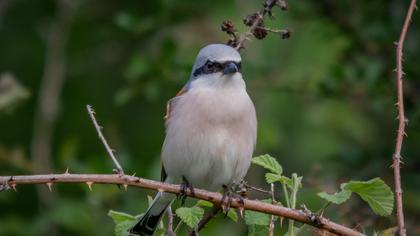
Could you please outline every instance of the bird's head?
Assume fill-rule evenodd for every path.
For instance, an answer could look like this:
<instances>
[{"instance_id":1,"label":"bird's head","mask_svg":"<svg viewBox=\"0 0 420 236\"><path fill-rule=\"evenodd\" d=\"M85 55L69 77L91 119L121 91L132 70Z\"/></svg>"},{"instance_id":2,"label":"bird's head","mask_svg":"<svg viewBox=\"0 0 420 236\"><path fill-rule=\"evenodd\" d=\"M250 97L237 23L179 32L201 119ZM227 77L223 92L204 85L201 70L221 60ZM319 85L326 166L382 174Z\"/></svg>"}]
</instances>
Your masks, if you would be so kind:
<instances>
[{"instance_id":1,"label":"bird's head","mask_svg":"<svg viewBox=\"0 0 420 236\"><path fill-rule=\"evenodd\" d=\"M189 83L189 88L202 87L241 86L244 86L241 73L241 57L237 50L229 46L222 44L210 44L201 49L197 57L194 65Z\"/></svg>"}]
</instances>

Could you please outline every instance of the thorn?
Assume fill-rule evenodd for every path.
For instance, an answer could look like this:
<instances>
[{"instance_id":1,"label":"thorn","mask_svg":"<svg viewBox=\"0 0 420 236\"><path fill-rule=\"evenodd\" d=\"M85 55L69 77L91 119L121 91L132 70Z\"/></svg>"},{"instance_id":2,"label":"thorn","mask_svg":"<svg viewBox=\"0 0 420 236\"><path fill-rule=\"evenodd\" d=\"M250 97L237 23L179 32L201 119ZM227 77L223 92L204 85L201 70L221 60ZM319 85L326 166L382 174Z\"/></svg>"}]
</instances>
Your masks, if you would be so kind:
<instances>
[{"instance_id":1,"label":"thorn","mask_svg":"<svg viewBox=\"0 0 420 236\"><path fill-rule=\"evenodd\" d=\"M16 185L15 183L11 184L10 185L15 192L17 192Z\"/></svg>"},{"instance_id":2,"label":"thorn","mask_svg":"<svg viewBox=\"0 0 420 236\"><path fill-rule=\"evenodd\" d=\"M241 218L244 218L244 208L242 207L238 207L238 208Z\"/></svg>"},{"instance_id":3,"label":"thorn","mask_svg":"<svg viewBox=\"0 0 420 236\"><path fill-rule=\"evenodd\" d=\"M53 183L52 182L49 182L45 184L48 186L50 192L52 192L52 187Z\"/></svg>"},{"instance_id":4,"label":"thorn","mask_svg":"<svg viewBox=\"0 0 420 236\"><path fill-rule=\"evenodd\" d=\"M88 185L90 191L92 192L92 188L93 182L89 181L85 183Z\"/></svg>"},{"instance_id":5,"label":"thorn","mask_svg":"<svg viewBox=\"0 0 420 236\"><path fill-rule=\"evenodd\" d=\"M163 193L164 191L164 190L160 188L159 187L158 192Z\"/></svg>"},{"instance_id":6,"label":"thorn","mask_svg":"<svg viewBox=\"0 0 420 236\"><path fill-rule=\"evenodd\" d=\"M135 177L136 173L135 171L134 173L130 176Z\"/></svg>"},{"instance_id":7,"label":"thorn","mask_svg":"<svg viewBox=\"0 0 420 236\"><path fill-rule=\"evenodd\" d=\"M396 40L394 43L395 46L398 46L398 42Z\"/></svg>"},{"instance_id":8,"label":"thorn","mask_svg":"<svg viewBox=\"0 0 420 236\"><path fill-rule=\"evenodd\" d=\"M69 168L67 166L65 173L63 174L69 174Z\"/></svg>"},{"instance_id":9,"label":"thorn","mask_svg":"<svg viewBox=\"0 0 420 236\"><path fill-rule=\"evenodd\" d=\"M126 191L127 191L128 185L127 184L123 184L123 186L125 190Z\"/></svg>"}]
</instances>

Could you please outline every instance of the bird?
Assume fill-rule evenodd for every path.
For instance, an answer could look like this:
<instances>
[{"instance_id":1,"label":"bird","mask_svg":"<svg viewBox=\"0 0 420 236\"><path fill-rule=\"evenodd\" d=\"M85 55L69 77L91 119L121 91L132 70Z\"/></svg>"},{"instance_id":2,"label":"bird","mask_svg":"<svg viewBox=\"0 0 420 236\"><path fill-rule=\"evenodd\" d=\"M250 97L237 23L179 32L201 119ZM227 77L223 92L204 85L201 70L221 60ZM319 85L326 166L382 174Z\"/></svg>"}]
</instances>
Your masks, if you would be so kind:
<instances>
[{"instance_id":1,"label":"bird","mask_svg":"<svg viewBox=\"0 0 420 236\"><path fill-rule=\"evenodd\" d=\"M168 101L165 118L165 126L166 134L161 152L162 169L161 180L166 183L177 184L181 183L211 191L218 191L224 186L232 186L243 180L250 166L257 139L257 119L254 105L246 90L246 84L242 77L241 57L238 51L232 47L222 44L211 44L202 48L197 55L189 80L176 96ZM146 212L129 231L133 235L149 236L153 235L165 211L173 202L175 195L163 192L158 192Z\"/></svg>"}]
</instances>

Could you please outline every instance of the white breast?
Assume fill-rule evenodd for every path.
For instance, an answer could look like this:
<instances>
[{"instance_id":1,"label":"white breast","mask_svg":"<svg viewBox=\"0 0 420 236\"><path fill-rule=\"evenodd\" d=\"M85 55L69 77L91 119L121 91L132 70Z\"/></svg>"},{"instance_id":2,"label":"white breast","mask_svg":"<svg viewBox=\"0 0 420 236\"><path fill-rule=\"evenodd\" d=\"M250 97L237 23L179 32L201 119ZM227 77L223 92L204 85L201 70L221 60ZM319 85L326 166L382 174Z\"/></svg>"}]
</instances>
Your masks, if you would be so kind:
<instances>
[{"instance_id":1,"label":"white breast","mask_svg":"<svg viewBox=\"0 0 420 236\"><path fill-rule=\"evenodd\" d=\"M169 177L178 183L183 176L194 186L211 190L215 190L221 187L242 179L248 170L256 141L256 116L253 104L244 88L213 89L209 88L198 88L190 91L176 98L173 105L171 115L167 123L166 136L162 151L162 159L164 167Z\"/></svg>"}]
</instances>

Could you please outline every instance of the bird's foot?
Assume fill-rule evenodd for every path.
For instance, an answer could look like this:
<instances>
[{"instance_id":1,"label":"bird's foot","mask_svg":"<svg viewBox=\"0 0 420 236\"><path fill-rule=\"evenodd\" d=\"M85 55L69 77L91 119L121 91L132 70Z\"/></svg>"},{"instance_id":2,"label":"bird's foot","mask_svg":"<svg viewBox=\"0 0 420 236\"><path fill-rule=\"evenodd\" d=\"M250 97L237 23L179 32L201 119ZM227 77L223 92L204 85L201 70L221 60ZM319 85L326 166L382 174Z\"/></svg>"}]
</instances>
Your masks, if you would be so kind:
<instances>
[{"instance_id":1,"label":"bird's foot","mask_svg":"<svg viewBox=\"0 0 420 236\"><path fill-rule=\"evenodd\" d=\"M181 185L180 192L177 197L179 198L177 199L181 199L181 204L184 205L187 197L188 190L190 190L191 194L194 195L194 189L190 182L183 176Z\"/></svg>"},{"instance_id":2,"label":"bird's foot","mask_svg":"<svg viewBox=\"0 0 420 236\"><path fill-rule=\"evenodd\" d=\"M226 217L230 209L233 199L235 198L239 204L239 205L243 206L244 204L244 198L239 194L235 191L236 190L225 185L223 185L223 195L221 201L221 206L224 213Z\"/></svg>"}]
</instances>

